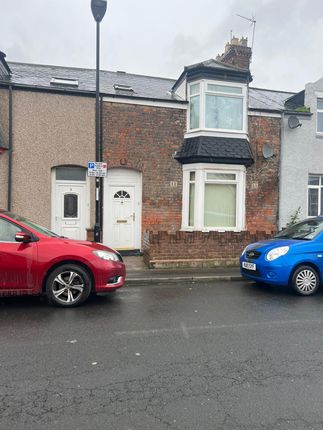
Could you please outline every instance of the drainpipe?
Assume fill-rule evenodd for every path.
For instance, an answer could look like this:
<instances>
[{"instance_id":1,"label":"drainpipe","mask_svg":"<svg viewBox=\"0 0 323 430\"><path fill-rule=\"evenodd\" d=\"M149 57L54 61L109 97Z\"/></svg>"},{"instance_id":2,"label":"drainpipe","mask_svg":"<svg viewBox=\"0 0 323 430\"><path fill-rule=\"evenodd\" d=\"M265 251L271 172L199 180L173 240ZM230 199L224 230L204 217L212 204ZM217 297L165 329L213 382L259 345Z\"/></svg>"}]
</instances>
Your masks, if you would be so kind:
<instances>
[{"instance_id":1,"label":"drainpipe","mask_svg":"<svg viewBox=\"0 0 323 430\"><path fill-rule=\"evenodd\" d=\"M12 130L13 128L12 124L13 122L13 114L12 110L13 104L13 92L11 84L9 87L9 132L8 153L8 186L7 197L8 201L7 203L8 211L11 211L12 201L12 162L13 142Z\"/></svg>"},{"instance_id":2,"label":"drainpipe","mask_svg":"<svg viewBox=\"0 0 323 430\"><path fill-rule=\"evenodd\" d=\"M282 228L280 216L281 216L281 202L282 186L283 188L282 181L282 173L283 175L282 166L282 162L284 154L284 124L285 116L284 111L282 111L281 118L281 128L280 143L280 147L279 168L279 178L278 176L279 183L278 200L277 219L277 223L278 231Z\"/></svg>"}]
</instances>

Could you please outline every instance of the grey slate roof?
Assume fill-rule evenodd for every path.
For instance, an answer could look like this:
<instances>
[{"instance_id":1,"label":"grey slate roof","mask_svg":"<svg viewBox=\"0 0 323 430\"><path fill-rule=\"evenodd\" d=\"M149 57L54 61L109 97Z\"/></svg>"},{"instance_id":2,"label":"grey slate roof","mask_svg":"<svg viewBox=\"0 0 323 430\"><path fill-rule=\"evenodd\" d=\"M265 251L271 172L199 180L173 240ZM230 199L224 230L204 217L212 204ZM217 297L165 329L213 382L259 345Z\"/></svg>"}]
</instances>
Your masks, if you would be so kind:
<instances>
[{"instance_id":1,"label":"grey slate roof","mask_svg":"<svg viewBox=\"0 0 323 430\"><path fill-rule=\"evenodd\" d=\"M1 82L30 87L55 90L59 89L72 92L95 92L95 70L89 69L42 65L19 63L11 62L9 65L12 72L11 78L2 79ZM122 72L101 71L100 77L100 87L101 93L109 95L119 95L157 100L178 101L182 101L178 96L171 94L171 89L177 80L171 79L133 74ZM249 87L249 109L272 110L284 110L284 101L295 93L255 88ZM79 83L78 88L59 87L51 85L50 82L53 77L57 77L73 79L77 79ZM205 62L210 67L223 67L231 70L236 68L232 66L226 65L215 60L209 60ZM114 88L114 84L121 84L133 87L134 92L130 93L117 91Z\"/></svg>"},{"instance_id":2,"label":"grey slate roof","mask_svg":"<svg viewBox=\"0 0 323 430\"><path fill-rule=\"evenodd\" d=\"M248 70L244 69L228 64L218 61L212 58L211 59L198 63L190 65L185 67L185 69L190 69L195 68L199 66L202 66L214 68L226 70L243 71L248 72Z\"/></svg>"},{"instance_id":3,"label":"grey slate roof","mask_svg":"<svg viewBox=\"0 0 323 430\"><path fill-rule=\"evenodd\" d=\"M50 82L53 77L75 79L79 81L78 91L95 92L95 70L54 66L17 63L9 63L12 73L10 83L30 86L55 89L60 88L56 85L50 85ZM115 84L124 84L132 87L134 92L130 94L125 92L122 94L137 97L167 100L177 100L170 92L174 80L170 79L131 74L120 72L101 71L100 76L100 89L101 93L113 95L117 93L113 86ZM61 87L68 91L73 88Z\"/></svg>"},{"instance_id":4,"label":"grey slate roof","mask_svg":"<svg viewBox=\"0 0 323 430\"><path fill-rule=\"evenodd\" d=\"M185 139L184 138L180 151L177 152L174 158L183 164L202 162L206 163L243 164L247 166L251 165L253 162L253 156L248 142L246 139L238 138L214 137L208 136L201 136Z\"/></svg>"},{"instance_id":5,"label":"grey slate roof","mask_svg":"<svg viewBox=\"0 0 323 430\"><path fill-rule=\"evenodd\" d=\"M249 87L249 108L263 110L261 109L278 110L284 110L284 101L295 94L291 92L278 91L263 89Z\"/></svg>"}]
</instances>

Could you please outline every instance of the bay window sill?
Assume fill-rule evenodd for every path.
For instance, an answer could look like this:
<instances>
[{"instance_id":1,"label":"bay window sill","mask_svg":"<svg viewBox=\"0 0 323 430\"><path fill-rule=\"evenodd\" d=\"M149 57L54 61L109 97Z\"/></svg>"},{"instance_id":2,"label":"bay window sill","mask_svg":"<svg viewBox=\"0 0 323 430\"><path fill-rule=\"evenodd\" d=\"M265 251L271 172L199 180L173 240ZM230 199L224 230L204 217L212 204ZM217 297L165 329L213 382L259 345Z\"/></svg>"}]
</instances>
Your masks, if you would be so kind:
<instances>
[{"instance_id":1,"label":"bay window sill","mask_svg":"<svg viewBox=\"0 0 323 430\"><path fill-rule=\"evenodd\" d=\"M225 137L242 138L247 139L248 135L247 131L245 130L236 131L234 130L222 130L202 129L194 129L196 130L191 130L187 131L184 135L184 138L198 137L201 136L221 137Z\"/></svg>"}]
</instances>

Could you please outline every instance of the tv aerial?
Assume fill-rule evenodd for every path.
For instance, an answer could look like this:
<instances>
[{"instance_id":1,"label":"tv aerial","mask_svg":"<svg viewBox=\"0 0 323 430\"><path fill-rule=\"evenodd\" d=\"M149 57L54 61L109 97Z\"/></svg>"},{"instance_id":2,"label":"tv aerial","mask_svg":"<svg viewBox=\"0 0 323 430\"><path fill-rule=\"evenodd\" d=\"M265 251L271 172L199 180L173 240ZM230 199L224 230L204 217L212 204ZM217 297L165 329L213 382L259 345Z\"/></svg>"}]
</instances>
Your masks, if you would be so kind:
<instances>
[{"instance_id":1,"label":"tv aerial","mask_svg":"<svg viewBox=\"0 0 323 430\"><path fill-rule=\"evenodd\" d=\"M253 27L252 35L252 39L251 48L253 50L254 41L255 31L256 21L254 16L251 18L246 17L239 14L237 14L235 15L241 18L250 22L252 27Z\"/></svg>"}]
</instances>

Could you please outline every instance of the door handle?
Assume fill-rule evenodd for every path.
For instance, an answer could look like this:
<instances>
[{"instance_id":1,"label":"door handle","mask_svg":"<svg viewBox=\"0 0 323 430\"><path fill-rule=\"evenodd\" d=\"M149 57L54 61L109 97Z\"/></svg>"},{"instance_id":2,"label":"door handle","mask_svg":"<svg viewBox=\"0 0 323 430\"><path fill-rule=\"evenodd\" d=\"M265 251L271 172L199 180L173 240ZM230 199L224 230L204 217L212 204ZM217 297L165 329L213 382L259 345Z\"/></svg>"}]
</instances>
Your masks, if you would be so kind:
<instances>
[{"instance_id":1,"label":"door handle","mask_svg":"<svg viewBox=\"0 0 323 430\"><path fill-rule=\"evenodd\" d=\"M132 218L133 216L133 221L135 221L135 212L133 212Z\"/></svg>"}]
</instances>

